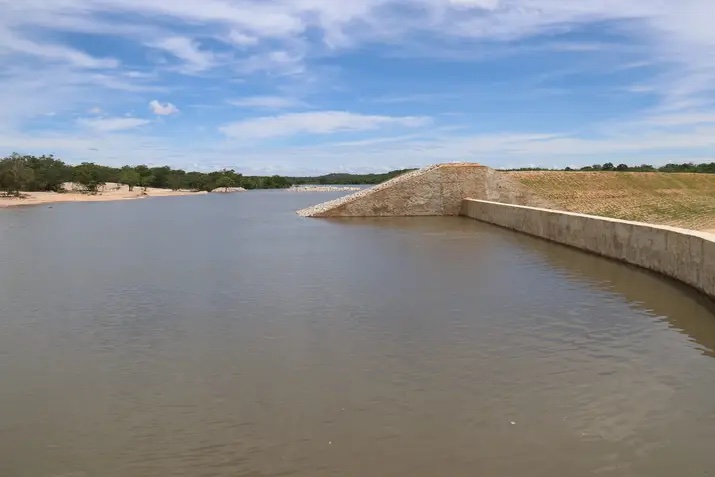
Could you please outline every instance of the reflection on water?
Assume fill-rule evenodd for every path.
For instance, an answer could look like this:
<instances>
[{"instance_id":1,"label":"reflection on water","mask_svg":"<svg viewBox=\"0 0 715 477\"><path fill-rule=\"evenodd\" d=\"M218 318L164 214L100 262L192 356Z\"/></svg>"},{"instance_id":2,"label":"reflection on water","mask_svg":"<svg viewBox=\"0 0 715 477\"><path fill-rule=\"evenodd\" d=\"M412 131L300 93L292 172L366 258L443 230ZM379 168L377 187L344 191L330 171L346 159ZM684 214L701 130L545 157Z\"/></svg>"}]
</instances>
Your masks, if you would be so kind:
<instances>
[{"instance_id":1,"label":"reflection on water","mask_svg":"<svg viewBox=\"0 0 715 477\"><path fill-rule=\"evenodd\" d=\"M670 280L666 280L654 273L634 267L627 266L570 248L552 246L548 242L528 239L518 235L511 238L533 251L541 254L555 267L561 268L573 278L584 280L592 286L621 295L631 302L632 306L650 313L664 320L674 328L684 333L697 343L708 356L715 357L715 328L712 324L715 308L711 301L682 284Z\"/></svg>"},{"instance_id":2,"label":"reflection on water","mask_svg":"<svg viewBox=\"0 0 715 477\"><path fill-rule=\"evenodd\" d=\"M702 347L703 352L715 358L715 327L712 323L715 312L715 303L685 285L662 277L655 273L607 259L571 248L556 245L547 241L503 230L500 238L537 256L542 256L549 265L563 271L572 279L582 281L595 288L621 295L629 301L631 306L667 321L670 325L686 334ZM332 219L337 223L345 225L383 227L406 231L417 231L424 226L412 219L352 218L350 219ZM474 235L474 226L469 219L459 219L461 224L456 224L441 232L427 232L422 234L443 236L447 240L468 239ZM492 233L499 234L499 229L493 229Z\"/></svg>"},{"instance_id":3,"label":"reflection on water","mask_svg":"<svg viewBox=\"0 0 715 477\"><path fill-rule=\"evenodd\" d=\"M707 475L714 467L715 315L701 299L678 285L633 268L466 219L448 218L313 220L298 218L292 211L324 199L331 194L287 194L279 191L99 204L70 204L2 212L0 221L0 475L18 477L67 476L143 477L148 476L389 475L596 475L633 476Z\"/></svg>"}]
</instances>

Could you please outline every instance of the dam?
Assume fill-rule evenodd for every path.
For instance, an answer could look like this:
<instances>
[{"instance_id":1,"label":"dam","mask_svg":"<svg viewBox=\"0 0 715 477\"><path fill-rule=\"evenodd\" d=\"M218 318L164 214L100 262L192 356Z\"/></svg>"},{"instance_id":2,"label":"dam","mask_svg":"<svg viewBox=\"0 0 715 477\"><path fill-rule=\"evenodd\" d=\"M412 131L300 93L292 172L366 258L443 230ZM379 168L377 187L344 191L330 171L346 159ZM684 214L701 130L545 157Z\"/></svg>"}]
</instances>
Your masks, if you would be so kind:
<instances>
[{"instance_id":1,"label":"dam","mask_svg":"<svg viewBox=\"0 0 715 477\"><path fill-rule=\"evenodd\" d=\"M686 284L711 298L715 298L715 235L681 228L574 213L553 209L553 205L504 173L478 164L456 163L429 166L397 177L378 186L298 211L300 216L332 218L342 217L437 216L465 216L651 270Z\"/></svg>"}]
</instances>

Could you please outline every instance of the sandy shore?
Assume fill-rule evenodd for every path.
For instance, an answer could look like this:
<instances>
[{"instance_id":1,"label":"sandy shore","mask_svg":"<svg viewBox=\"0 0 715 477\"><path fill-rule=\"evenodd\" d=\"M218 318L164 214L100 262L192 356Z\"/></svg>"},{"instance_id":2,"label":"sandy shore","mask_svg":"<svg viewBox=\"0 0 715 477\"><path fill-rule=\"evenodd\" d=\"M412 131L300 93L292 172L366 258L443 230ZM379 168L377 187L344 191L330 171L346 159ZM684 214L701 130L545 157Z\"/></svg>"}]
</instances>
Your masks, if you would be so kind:
<instances>
[{"instance_id":1,"label":"sandy shore","mask_svg":"<svg viewBox=\"0 0 715 477\"><path fill-rule=\"evenodd\" d=\"M115 184L107 184L100 190L98 194L85 194L72 189L71 184L66 187L67 192L63 193L47 192L24 192L22 198L0 196L0 208L29 205L37 205L64 202L93 202L137 199L151 197L165 197L204 194L207 192L197 192L185 190L174 191L165 189L148 188L145 195L140 187L135 187L133 191L129 191L128 187Z\"/></svg>"}]
</instances>

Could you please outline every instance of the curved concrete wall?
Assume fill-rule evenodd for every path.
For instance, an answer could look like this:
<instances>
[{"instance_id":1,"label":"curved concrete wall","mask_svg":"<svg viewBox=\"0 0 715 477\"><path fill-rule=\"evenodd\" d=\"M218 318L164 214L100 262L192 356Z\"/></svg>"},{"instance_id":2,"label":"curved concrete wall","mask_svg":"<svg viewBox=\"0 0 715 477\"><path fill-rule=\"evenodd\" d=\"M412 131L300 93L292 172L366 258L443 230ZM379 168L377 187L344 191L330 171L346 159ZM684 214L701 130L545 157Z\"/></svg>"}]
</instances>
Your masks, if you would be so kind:
<instances>
[{"instance_id":1,"label":"curved concrete wall","mask_svg":"<svg viewBox=\"0 0 715 477\"><path fill-rule=\"evenodd\" d=\"M464 199L462 203L460 214L472 218L632 264L669 276L693 287L715 299L715 235L672 227L654 225L580 214L472 199Z\"/></svg>"}]
</instances>

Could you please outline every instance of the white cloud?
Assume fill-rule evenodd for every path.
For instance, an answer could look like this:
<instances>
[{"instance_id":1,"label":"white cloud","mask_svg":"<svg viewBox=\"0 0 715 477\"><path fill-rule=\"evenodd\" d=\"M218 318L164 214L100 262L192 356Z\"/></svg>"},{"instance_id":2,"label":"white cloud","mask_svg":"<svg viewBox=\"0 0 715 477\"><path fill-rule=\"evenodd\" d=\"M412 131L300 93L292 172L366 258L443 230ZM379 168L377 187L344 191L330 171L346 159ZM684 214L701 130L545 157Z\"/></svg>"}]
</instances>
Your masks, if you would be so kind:
<instances>
[{"instance_id":1,"label":"white cloud","mask_svg":"<svg viewBox=\"0 0 715 477\"><path fill-rule=\"evenodd\" d=\"M210 51L201 49L198 43L188 38L179 36L162 39L149 45L150 46L163 50L184 62L180 69L185 72L190 73L197 73L208 69L214 66L215 62L215 55Z\"/></svg>"},{"instance_id":2,"label":"white cloud","mask_svg":"<svg viewBox=\"0 0 715 477\"><path fill-rule=\"evenodd\" d=\"M416 127L424 126L430 122L429 118L409 116L399 117L368 115L364 115L340 111L319 111L304 113L292 113L279 116L263 117L236 122L222 126L219 130L229 138L262 139L274 137L291 136L299 134L317 134L321 135L342 132L349 132L373 130L382 126Z\"/></svg>"},{"instance_id":3,"label":"white cloud","mask_svg":"<svg viewBox=\"0 0 715 477\"><path fill-rule=\"evenodd\" d=\"M152 100L149 105L154 114L162 116L166 116L175 114L179 113L179 109L173 104L169 102L163 104L157 100Z\"/></svg>"},{"instance_id":4,"label":"white cloud","mask_svg":"<svg viewBox=\"0 0 715 477\"><path fill-rule=\"evenodd\" d=\"M106 118L100 118L82 119L78 120L78 124L93 131L103 133L134 129L136 128L150 123L150 121L144 119L128 117L108 117Z\"/></svg>"},{"instance_id":5,"label":"white cloud","mask_svg":"<svg viewBox=\"0 0 715 477\"><path fill-rule=\"evenodd\" d=\"M658 126L687 126L707 124L715 124L715 113L689 112L690 113L668 114L657 115L645 120L649 123Z\"/></svg>"},{"instance_id":6,"label":"white cloud","mask_svg":"<svg viewBox=\"0 0 715 477\"><path fill-rule=\"evenodd\" d=\"M119 66L119 62L115 59L109 58L96 58L85 53L72 48L61 45L35 42L12 33L8 30L0 29L0 56L4 55L17 54L27 55L33 57L46 61L50 61L68 64L76 68L91 69L96 69L115 68ZM0 8L0 14L3 12Z\"/></svg>"},{"instance_id":7,"label":"white cloud","mask_svg":"<svg viewBox=\"0 0 715 477\"><path fill-rule=\"evenodd\" d=\"M260 41L256 36L248 35L240 32L236 30L231 30L228 36L228 40L235 45L241 46L242 47L257 45Z\"/></svg>"},{"instance_id":8,"label":"white cloud","mask_svg":"<svg viewBox=\"0 0 715 477\"><path fill-rule=\"evenodd\" d=\"M500 6L500 0L448 0L449 4L457 8L462 8L466 9L473 8L477 8L485 10L494 10Z\"/></svg>"},{"instance_id":9,"label":"white cloud","mask_svg":"<svg viewBox=\"0 0 715 477\"><path fill-rule=\"evenodd\" d=\"M260 72L270 72L285 75L293 75L302 73L306 70L303 61L303 56L298 53L294 53L282 50L271 51L254 54L240 61L237 66L238 71L245 74L252 74Z\"/></svg>"},{"instance_id":10,"label":"white cloud","mask_svg":"<svg viewBox=\"0 0 715 477\"><path fill-rule=\"evenodd\" d=\"M301 42L316 50L348 48L367 42L389 48L408 48L418 37L420 42L411 49L418 54L426 43L447 52L458 43L474 54L484 49L468 41L502 41L519 40L536 35L578 30L582 26L598 23L608 29L608 22L618 22L618 34L627 37L624 42L644 46L669 73L660 78L658 91L671 108L693 105L685 100L695 97L702 100L715 89L715 60L711 53L715 45L715 31L712 27L715 5L711 0L685 0L678 2L659 0L416 0L353 0L346 2L331 0L188 0L173 2L155 2L143 0L25 0L21 3L4 2L0 8L0 29L7 24L6 32L36 27L65 29L71 31L108 32L163 49L185 62L182 71L189 73L201 72L231 60L201 48L189 33L198 31L232 43L238 48L261 49L260 54L252 58L234 58L249 65L239 72L250 73L272 67L285 68L285 61L269 52L287 50ZM42 55L72 57L71 61L91 67L110 67L113 60L92 58L85 53L69 50L51 51L41 46ZM27 37L19 35L14 49L37 49ZM109 22L106 17L114 13L135 18L132 22ZM458 38L466 42L444 41Z\"/></svg>"},{"instance_id":11,"label":"white cloud","mask_svg":"<svg viewBox=\"0 0 715 477\"><path fill-rule=\"evenodd\" d=\"M229 101L229 104L240 107L259 109L286 109L306 106L306 103L296 98L284 96L251 96Z\"/></svg>"}]
</instances>

